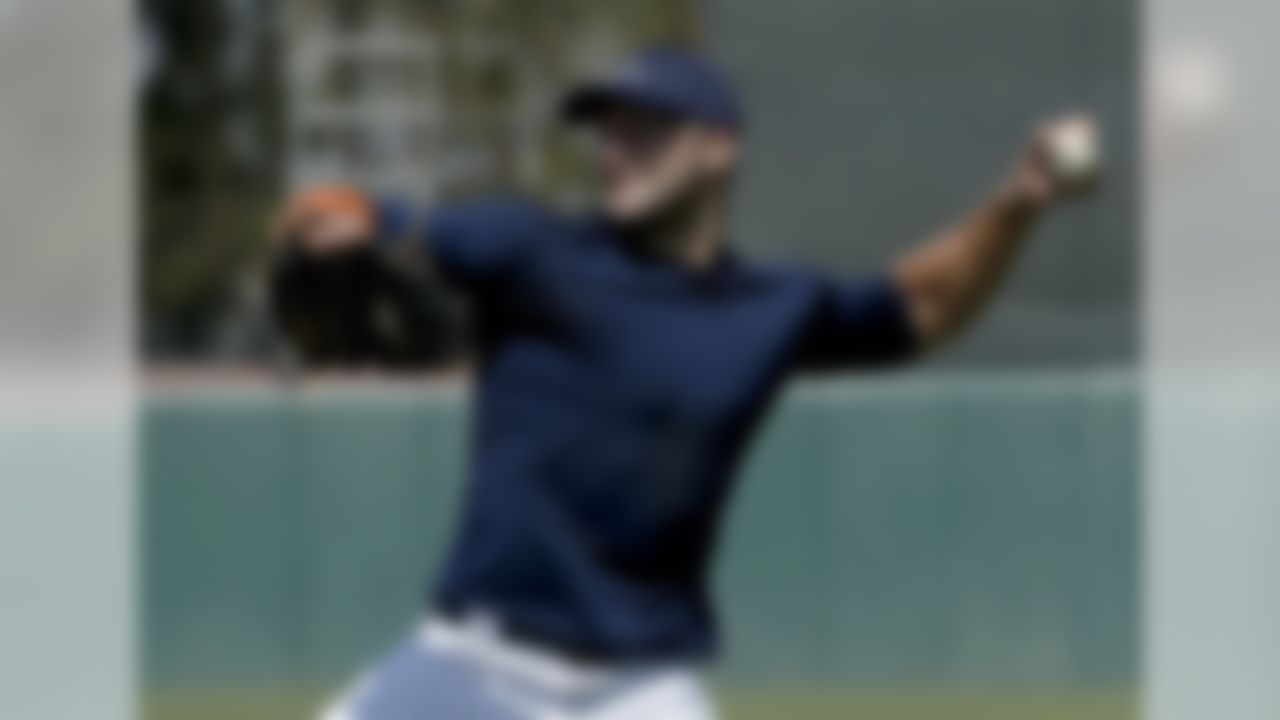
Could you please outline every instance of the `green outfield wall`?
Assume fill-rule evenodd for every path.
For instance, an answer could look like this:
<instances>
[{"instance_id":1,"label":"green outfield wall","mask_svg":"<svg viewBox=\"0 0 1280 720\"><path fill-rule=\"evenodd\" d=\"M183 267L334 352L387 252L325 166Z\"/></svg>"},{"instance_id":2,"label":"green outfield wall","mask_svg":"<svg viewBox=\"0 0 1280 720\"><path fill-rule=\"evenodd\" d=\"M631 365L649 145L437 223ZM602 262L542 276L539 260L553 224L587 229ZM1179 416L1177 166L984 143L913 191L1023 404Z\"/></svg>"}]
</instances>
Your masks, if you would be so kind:
<instances>
[{"instance_id":1,"label":"green outfield wall","mask_svg":"<svg viewBox=\"0 0 1280 720\"><path fill-rule=\"evenodd\" d=\"M1139 436L1136 386L1126 372L806 382L787 393L750 460L732 510L717 585L725 611L726 681L804 686L832 684L901 687L1128 687L1136 680ZM342 677L403 632L419 610L425 584L447 541L464 469L468 402L463 390L404 385L393 387L155 389L148 395L143 422L144 659L149 687L322 686Z\"/></svg>"}]
</instances>

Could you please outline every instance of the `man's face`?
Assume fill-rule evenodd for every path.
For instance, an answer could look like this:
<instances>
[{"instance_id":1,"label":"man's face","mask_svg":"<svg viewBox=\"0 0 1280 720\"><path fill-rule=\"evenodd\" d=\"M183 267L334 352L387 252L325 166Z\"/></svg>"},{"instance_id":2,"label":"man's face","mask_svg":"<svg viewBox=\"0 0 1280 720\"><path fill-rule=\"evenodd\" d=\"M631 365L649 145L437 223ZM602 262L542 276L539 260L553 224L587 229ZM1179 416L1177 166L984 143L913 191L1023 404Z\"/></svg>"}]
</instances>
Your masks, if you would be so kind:
<instances>
[{"instance_id":1,"label":"man's face","mask_svg":"<svg viewBox=\"0 0 1280 720\"><path fill-rule=\"evenodd\" d=\"M717 185L728 178L737 162L738 140L731 131L707 126L637 107L617 105L602 111L595 125L599 140L597 160L601 184L601 202L607 218L622 225L640 225L660 219L683 207L709 188Z\"/></svg>"}]
</instances>

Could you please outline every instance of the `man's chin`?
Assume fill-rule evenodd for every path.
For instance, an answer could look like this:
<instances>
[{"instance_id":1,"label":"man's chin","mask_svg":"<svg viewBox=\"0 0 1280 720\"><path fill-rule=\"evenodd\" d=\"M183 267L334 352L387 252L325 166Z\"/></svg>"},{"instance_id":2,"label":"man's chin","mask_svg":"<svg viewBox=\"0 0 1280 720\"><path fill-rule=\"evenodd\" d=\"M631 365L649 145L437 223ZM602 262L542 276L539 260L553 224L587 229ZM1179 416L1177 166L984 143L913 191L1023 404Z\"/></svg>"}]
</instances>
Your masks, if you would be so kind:
<instances>
[{"instance_id":1,"label":"man's chin","mask_svg":"<svg viewBox=\"0 0 1280 720\"><path fill-rule=\"evenodd\" d=\"M605 206L603 210L603 215L612 226L620 230L629 231L637 231L652 227L660 222L661 213L650 210L622 210Z\"/></svg>"},{"instance_id":2,"label":"man's chin","mask_svg":"<svg viewBox=\"0 0 1280 720\"><path fill-rule=\"evenodd\" d=\"M677 198L645 204L621 205L612 205L605 203L602 208L604 216L614 227L626 230L641 231L663 226L681 215L681 209L685 204L682 198Z\"/></svg>"}]
</instances>

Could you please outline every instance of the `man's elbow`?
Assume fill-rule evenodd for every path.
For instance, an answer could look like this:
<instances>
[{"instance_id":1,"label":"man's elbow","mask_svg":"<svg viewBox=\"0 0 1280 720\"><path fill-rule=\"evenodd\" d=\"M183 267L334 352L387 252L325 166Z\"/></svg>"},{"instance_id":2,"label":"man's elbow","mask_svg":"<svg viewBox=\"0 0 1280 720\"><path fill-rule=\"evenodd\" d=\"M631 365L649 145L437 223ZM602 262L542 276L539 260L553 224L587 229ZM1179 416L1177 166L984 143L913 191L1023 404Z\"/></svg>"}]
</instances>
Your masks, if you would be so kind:
<instances>
[{"instance_id":1,"label":"man's elbow","mask_svg":"<svg viewBox=\"0 0 1280 720\"><path fill-rule=\"evenodd\" d=\"M969 325L975 314L976 307L965 299L964 294L950 284L913 272L911 268L895 268L894 278L902 294L909 322L915 338L916 353L920 355L929 354L956 337Z\"/></svg>"}]
</instances>

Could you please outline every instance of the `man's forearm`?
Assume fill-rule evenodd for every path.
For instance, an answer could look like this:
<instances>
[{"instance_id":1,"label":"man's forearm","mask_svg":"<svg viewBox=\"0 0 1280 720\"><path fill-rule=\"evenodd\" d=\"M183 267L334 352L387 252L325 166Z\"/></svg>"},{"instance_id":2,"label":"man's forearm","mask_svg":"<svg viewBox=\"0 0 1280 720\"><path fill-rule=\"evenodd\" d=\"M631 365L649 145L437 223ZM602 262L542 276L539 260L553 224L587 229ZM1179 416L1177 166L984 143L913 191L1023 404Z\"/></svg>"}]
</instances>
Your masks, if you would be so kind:
<instances>
[{"instance_id":1,"label":"man's forearm","mask_svg":"<svg viewBox=\"0 0 1280 720\"><path fill-rule=\"evenodd\" d=\"M1099 146L1097 126L1089 116L1076 114L1038 128L1001 190L967 217L930 242L904 256L894 267L894 275L908 304L920 346L927 349L955 335L979 313L1003 279L1039 216L1049 207L1092 190L1097 185Z\"/></svg>"},{"instance_id":2,"label":"man's forearm","mask_svg":"<svg viewBox=\"0 0 1280 720\"><path fill-rule=\"evenodd\" d=\"M953 336L973 320L1000 284L1041 212L1040 204L1014 190L1002 190L961 221L922 246L908 253L896 263L893 273L906 299L921 346L927 350Z\"/></svg>"}]
</instances>

